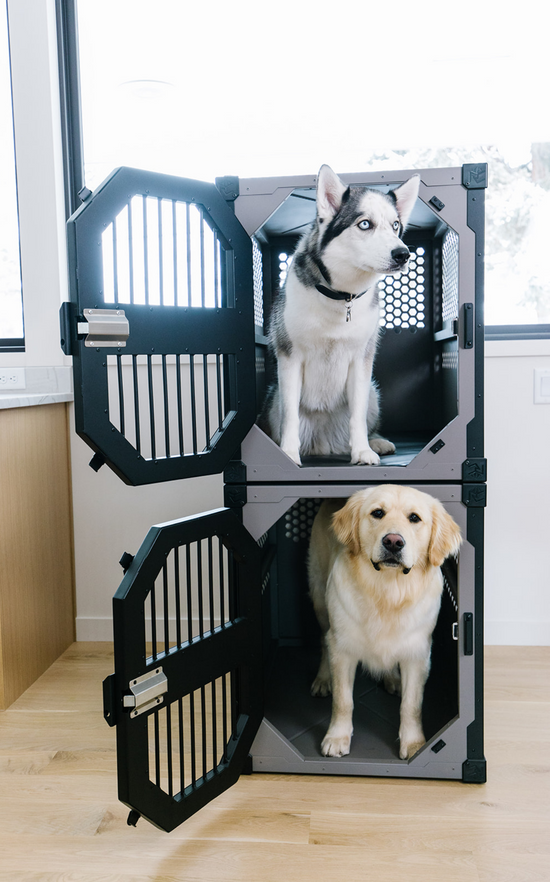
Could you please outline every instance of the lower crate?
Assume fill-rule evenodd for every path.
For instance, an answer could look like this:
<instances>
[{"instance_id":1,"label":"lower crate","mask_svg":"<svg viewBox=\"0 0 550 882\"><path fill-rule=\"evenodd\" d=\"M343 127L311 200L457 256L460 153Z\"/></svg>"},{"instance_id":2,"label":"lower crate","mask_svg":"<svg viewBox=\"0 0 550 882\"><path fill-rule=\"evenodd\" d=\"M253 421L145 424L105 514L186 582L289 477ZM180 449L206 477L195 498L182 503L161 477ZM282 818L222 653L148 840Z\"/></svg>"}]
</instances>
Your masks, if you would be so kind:
<instances>
[{"instance_id":1,"label":"lower crate","mask_svg":"<svg viewBox=\"0 0 550 882\"><path fill-rule=\"evenodd\" d=\"M350 755L340 758L322 757L319 746L329 724L332 699L312 697L309 692L320 658L320 634L307 593L306 556L311 526L321 498L350 496L359 486L274 486L248 487L249 502L243 507L243 523L257 540L262 532L264 552L273 556L268 579L264 579L264 719L251 750L252 770L267 772L463 779L463 765L474 756L482 757L480 692L482 672L481 647L471 642L471 629L480 607L475 598L482 588L477 574L482 545L482 509L471 510L462 502L460 486L415 486L438 498L460 526L465 540L458 559L449 558L444 565L444 589L440 613L433 638L431 671L424 693L423 716L426 745L410 761L398 759L399 698L389 694L365 672L358 671L355 684L354 733Z\"/></svg>"},{"instance_id":2,"label":"lower crate","mask_svg":"<svg viewBox=\"0 0 550 882\"><path fill-rule=\"evenodd\" d=\"M330 713L330 699L313 699L308 692L319 658L319 634L307 592L306 555L311 524L321 499L346 497L363 488L359 485L233 485L234 496L244 502L241 508L223 508L152 527L135 556L126 553L121 560L125 574L113 600L115 672L104 681L105 719L116 728L119 799L132 809L132 823L139 814L169 832L234 783L243 771L463 779L470 782L484 782L482 682L482 548L484 491L483 485L414 485L438 498L461 527L464 539L459 556L447 558L442 567L446 585L433 640L431 673L426 685L424 705L425 746L409 761L399 760L397 749L399 702L365 674L357 676L354 738L350 755L339 759L322 757L319 748Z\"/></svg>"}]
</instances>

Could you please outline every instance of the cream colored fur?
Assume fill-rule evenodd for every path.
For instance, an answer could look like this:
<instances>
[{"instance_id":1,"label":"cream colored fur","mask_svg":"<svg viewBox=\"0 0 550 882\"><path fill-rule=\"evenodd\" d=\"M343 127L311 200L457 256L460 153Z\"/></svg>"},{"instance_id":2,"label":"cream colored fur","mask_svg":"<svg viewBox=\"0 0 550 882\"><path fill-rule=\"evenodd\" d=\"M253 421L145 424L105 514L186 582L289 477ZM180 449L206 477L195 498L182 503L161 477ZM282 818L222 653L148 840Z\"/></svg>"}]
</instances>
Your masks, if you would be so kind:
<instances>
[{"instance_id":1,"label":"cream colored fur","mask_svg":"<svg viewBox=\"0 0 550 882\"><path fill-rule=\"evenodd\" d=\"M314 695L332 694L333 707L330 725L321 746L323 755L339 757L349 753L352 734L353 687L357 665L361 662L374 676L382 678L389 692L401 692L399 740L401 760L411 758L425 742L421 719L424 686L430 669L431 638L439 612L443 582L440 566L448 556L458 551L461 542L460 529L440 502L431 496L406 486L380 485L356 493L347 500L325 501L318 512L312 528L308 563L310 594L323 634L323 651L319 671L311 689ZM402 538L404 546L390 558L382 540L389 536Z\"/></svg>"}]
</instances>

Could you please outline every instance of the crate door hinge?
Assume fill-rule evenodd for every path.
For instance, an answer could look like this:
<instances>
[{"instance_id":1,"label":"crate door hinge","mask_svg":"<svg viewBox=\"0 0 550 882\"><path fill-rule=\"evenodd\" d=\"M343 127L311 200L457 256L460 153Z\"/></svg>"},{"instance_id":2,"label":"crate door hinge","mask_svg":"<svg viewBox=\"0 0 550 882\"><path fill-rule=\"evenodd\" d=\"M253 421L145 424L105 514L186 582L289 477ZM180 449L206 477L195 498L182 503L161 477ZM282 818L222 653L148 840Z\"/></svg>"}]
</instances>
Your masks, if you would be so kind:
<instances>
[{"instance_id":1,"label":"crate door hinge","mask_svg":"<svg viewBox=\"0 0 550 882\"><path fill-rule=\"evenodd\" d=\"M120 309L84 309L83 314L85 321L77 324L77 332L79 336L85 335L85 346L99 348L111 347L116 348L125 347L129 334L129 323L124 311Z\"/></svg>"},{"instance_id":2,"label":"crate door hinge","mask_svg":"<svg viewBox=\"0 0 550 882\"><path fill-rule=\"evenodd\" d=\"M168 690L168 681L161 666L148 673L130 681L128 688L131 694L124 695L123 702L124 707L130 709L130 716L135 717L161 704L164 700L164 695Z\"/></svg>"}]
</instances>

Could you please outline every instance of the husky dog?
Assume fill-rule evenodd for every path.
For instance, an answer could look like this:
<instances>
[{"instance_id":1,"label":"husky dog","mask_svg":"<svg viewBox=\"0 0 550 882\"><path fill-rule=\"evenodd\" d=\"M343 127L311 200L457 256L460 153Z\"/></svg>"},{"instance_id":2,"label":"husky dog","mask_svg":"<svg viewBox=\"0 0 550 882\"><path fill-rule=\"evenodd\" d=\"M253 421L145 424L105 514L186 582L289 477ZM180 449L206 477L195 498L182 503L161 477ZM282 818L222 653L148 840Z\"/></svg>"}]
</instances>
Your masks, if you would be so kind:
<instances>
[{"instance_id":1,"label":"husky dog","mask_svg":"<svg viewBox=\"0 0 550 882\"><path fill-rule=\"evenodd\" d=\"M282 293L275 302L270 331L270 345L277 359L278 383L270 390L260 425L299 466L304 455L351 454L351 463L377 465L381 456L396 450L392 443L376 435L379 413L377 390L372 382L372 366L378 338L379 314L377 284L382 275L398 273L406 267L410 253L401 238L418 194L420 178L417 174L388 194L364 187L350 188L329 167L323 164L318 175L316 220L298 245Z\"/></svg>"}]
</instances>

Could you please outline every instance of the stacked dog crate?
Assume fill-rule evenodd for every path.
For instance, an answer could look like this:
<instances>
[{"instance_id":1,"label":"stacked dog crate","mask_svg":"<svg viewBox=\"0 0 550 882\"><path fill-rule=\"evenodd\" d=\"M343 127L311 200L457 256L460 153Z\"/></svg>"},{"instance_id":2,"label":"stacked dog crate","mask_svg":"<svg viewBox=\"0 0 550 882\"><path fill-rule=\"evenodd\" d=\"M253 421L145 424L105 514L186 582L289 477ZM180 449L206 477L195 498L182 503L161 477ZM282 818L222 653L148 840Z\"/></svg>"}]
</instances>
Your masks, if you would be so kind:
<instances>
[{"instance_id":1,"label":"stacked dog crate","mask_svg":"<svg viewBox=\"0 0 550 882\"><path fill-rule=\"evenodd\" d=\"M255 425L241 446L241 463L226 471L228 502L243 502L243 522L256 539L265 531L277 550L270 627L263 644L269 658L265 716L252 749L253 769L266 771L411 776L484 780L481 711L482 681L482 559L486 466L483 454L483 243L485 166L468 165L460 169L422 170L419 198L404 238L412 254L406 271L381 281L381 343L373 367L382 400L382 434L396 443L396 454L382 458L380 467L353 466L344 458L307 457L299 468ZM348 496L369 483L402 482L437 496L461 527L465 541L459 560L448 560L444 567L445 590L432 653L432 669L424 700L424 721L427 745L408 763L397 759L398 700L364 674L357 677L355 692L354 739L349 757L334 759L321 757L319 746L330 719L330 704L308 695L318 660L318 635L305 594L307 582L305 563L310 527L321 498ZM314 191L302 179L241 181L234 211L255 242L255 289L263 291L256 318L262 329L266 308L278 294L299 232L315 217ZM345 183L379 188L386 192L408 178L412 172L341 175ZM267 380L274 367L265 361Z\"/></svg>"},{"instance_id":2,"label":"stacked dog crate","mask_svg":"<svg viewBox=\"0 0 550 882\"><path fill-rule=\"evenodd\" d=\"M280 292L297 239L315 216L315 177L218 180L217 186L126 169L117 170L69 221L72 294L62 311L63 346L74 359L77 430L94 449L93 468L106 463L127 483L138 484L224 470L226 508L152 528L137 555L123 555L124 578L114 600L115 672L105 683L105 715L117 729L120 798L131 807L131 823L141 815L168 831L232 783L242 770L324 774L441 778L483 783L482 662L483 522L486 470L483 454L483 252L485 165L422 170L419 196L404 239L412 254L407 270L380 282L381 341L373 370L382 395L382 431L397 447L375 467L351 465L347 457L311 457L298 467L254 422L274 371L265 338L271 305ZM309 690L318 664L319 636L307 595L306 556L311 524L322 498L348 496L367 485L392 482L414 486L438 498L461 527L464 540L459 558L445 561L443 602L433 641L432 666L424 697L425 746L408 762L398 758L399 700L362 672L356 678L353 744L349 757L323 758L319 746L330 719L331 699L311 698ZM388 191L410 177L410 171L340 175L345 182Z\"/></svg>"}]
</instances>

